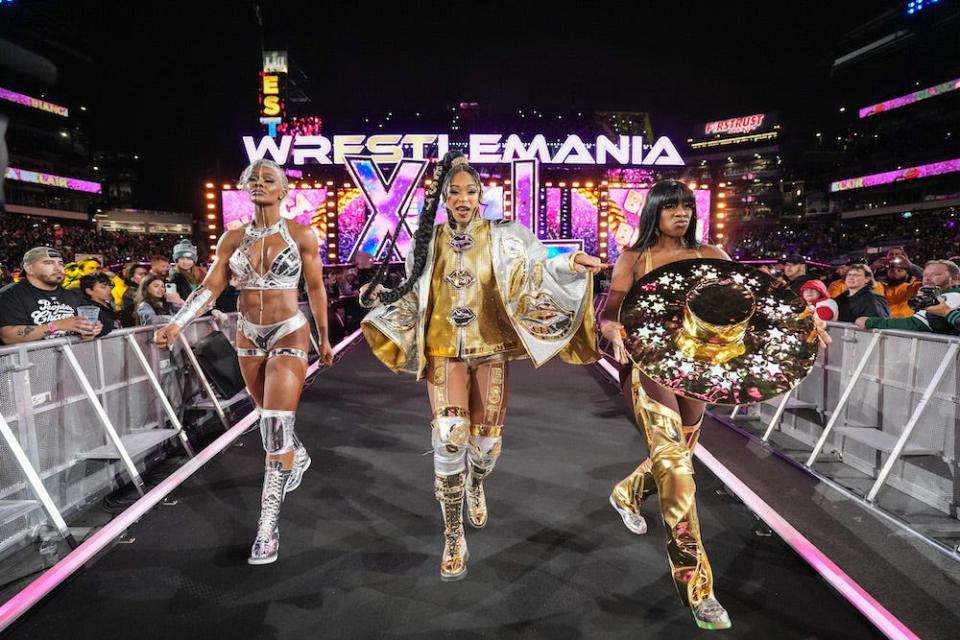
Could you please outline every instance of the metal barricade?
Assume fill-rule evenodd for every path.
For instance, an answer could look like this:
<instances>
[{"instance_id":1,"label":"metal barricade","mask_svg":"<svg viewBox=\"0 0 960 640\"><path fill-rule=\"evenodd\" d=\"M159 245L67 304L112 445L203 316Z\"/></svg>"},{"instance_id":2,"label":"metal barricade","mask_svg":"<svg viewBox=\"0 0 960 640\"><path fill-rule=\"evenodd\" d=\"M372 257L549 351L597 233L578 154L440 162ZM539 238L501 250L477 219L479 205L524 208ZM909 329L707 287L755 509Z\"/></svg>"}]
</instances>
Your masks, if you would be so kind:
<instances>
[{"instance_id":1,"label":"metal barricade","mask_svg":"<svg viewBox=\"0 0 960 640\"><path fill-rule=\"evenodd\" d=\"M957 435L960 424L960 376L957 369L960 338L923 332L861 330L851 324L828 323L833 344L822 350L810 375L790 393L747 411L740 406L729 416L736 420L752 420L759 438L821 476L840 485L872 507L897 517L918 531L956 550L960 544L960 523L957 511L960 496Z\"/></svg>"},{"instance_id":2,"label":"metal barricade","mask_svg":"<svg viewBox=\"0 0 960 640\"><path fill-rule=\"evenodd\" d=\"M0 560L25 547L46 529L60 535L72 548L76 543L67 524L71 517L130 481L142 495L145 487L141 476L148 456L169 441L191 457L194 453L182 423L185 408L198 393L220 406L189 348L161 352L152 342L153 326L119 330L96 340L61 339L0 346ZM190 344L202 339L216 328L214 319L207 317L194 322L186 331ZM225 321L224 332L231 341L235 340L236 313ZM182 376L182 370L193 361L192 376Z\"/></svg>"}]
</instances>

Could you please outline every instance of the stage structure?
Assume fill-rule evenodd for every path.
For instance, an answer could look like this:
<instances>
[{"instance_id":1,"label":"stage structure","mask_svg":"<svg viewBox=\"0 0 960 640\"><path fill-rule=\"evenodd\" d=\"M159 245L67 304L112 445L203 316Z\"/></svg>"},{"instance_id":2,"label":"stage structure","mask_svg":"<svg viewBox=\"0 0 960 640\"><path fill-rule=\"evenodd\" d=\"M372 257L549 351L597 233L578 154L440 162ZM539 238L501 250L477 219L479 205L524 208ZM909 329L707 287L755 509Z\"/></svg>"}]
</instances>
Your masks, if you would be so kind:
<instances>
[{"instance_id":1,"label":"stage structure","mask_svg":"<svg viewBox=\"0 0 960 640\"><path fill-rule=\"evenodd\" d=\"M642 136L597 137L586 142L575 134L551 143L541 134L522 140L517 134L470 135L466 141L455 141L442 134L286 136L242 139L249 160L268 158L283 166L291 182L289 196L282 206L282 216L315 227L326 249L321 251L326 265L352 263L361 251L379 260L386 259L387 240L402 216L404 222L391 260L400 262L409 250L434 159L449 149L462 149L485 178L481 215L490 219L515 219L532 230L555 254L583 250L611 262L636 239L639 216L647 191L659 177L685 178L685 164L670 139L662 136L649 145ZM210 258L220 232L249 222L253 211L247 196L232 183L207 181L204 197ZM686 180L696 195L698 238L711 240L713 186ZM436 222L443 222L445 215L442 206Z\"/></svg>"}]
</instances>

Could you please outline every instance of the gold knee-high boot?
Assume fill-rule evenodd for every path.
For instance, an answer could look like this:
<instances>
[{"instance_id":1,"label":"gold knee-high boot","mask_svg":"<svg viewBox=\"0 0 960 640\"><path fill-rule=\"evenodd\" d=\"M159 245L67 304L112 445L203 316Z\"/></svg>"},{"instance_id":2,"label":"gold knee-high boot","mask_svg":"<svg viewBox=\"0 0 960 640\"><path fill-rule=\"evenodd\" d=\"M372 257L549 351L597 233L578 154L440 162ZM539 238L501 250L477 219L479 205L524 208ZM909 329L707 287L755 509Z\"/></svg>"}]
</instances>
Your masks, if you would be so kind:
<instances>
[{"instance_id":1,"label":"gold knee-high boot","mask_svg":"<svg viewBox=\"0 0 960 640\"><path fill-rule=\"evenodd\" d=\"M667 553L674 581L682 601L690 606L698 626L705 629L723 629L731 626L729 617L713 593L713 578L709 562L702 543L695 501L695 487L691 451L684 437L683 427L679 414L651 399L643 390L638 372L634 369L633 382L635 405L638 422L643 428L652 465L651 471L656 484L660 500L660 508L667 537Z\"/></svg>"},{"instance_id":2,"label":"gold knee-high boot","mask_svg":"<svg viewBox=\"0 0 960 640\"><path fill-rule=\"evenodd\" d=\"M488 512L484 489L482 482L493 470L501 452L502 440L502 425L476 425L471 425L471 433L466 458L467 463L466 494L467 512L471 525L477 528L483 528L487 522Z\"/></svg>"},{"instance_id":3,"label":"gold knee-high boot","mask_svg":"<svg viewBox=\"0 0 960 640\"><path fill-rule=\"evenodd\" d=\"M435 480L435 497L440 502L444 523L444 546L441 562L441 580L448 581L458 580L466 576L467 570L467 561L469 556L464 535L462 513L465 489L463 471L449 476L436 475Z\"/></svg>"}]
</instances>

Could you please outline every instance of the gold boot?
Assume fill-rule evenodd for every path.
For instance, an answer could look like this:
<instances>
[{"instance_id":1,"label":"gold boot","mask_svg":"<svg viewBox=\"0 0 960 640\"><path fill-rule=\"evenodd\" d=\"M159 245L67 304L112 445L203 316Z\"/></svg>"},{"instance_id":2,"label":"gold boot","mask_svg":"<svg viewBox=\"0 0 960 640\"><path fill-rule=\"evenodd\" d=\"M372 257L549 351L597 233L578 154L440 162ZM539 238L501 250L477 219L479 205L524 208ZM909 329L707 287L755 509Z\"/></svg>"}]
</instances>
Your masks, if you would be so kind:
<instances>
[{"instance_id":1,"label":"gold boot","mask_svg":"<svg viewBox=\"0 0 960 640\"><path fill-rule=\"evenodd\" d=\"M639 373L634 368L633 377L634 404L638 423L642 425L652 463L652 471L660 499L660 507L667 539L667 553L674 582L683 603L689 606L699 628L713 630L730 628L730 617L714 596L712 571L702 542L695 500L696 487L693 476L692 449L688 442L695 446L699 424L685 430L678 413L662 405L646 395L640 382Z\"/></svg>"},{"instance_id":2,"label":"gold boot","mask_svg":"<svg viewBox=\"0 0 960 640\"><path fill-rule=\"evenodd\" d=\"M453 581L461 579L466 576L468 553L463 528L462 511L464 496L464 473L460 472L452 475L435 477L435 495L441 506L444 522L444 536L445 542L440 566L441 580L446 581Z\"/></svg>"}]
</instances>

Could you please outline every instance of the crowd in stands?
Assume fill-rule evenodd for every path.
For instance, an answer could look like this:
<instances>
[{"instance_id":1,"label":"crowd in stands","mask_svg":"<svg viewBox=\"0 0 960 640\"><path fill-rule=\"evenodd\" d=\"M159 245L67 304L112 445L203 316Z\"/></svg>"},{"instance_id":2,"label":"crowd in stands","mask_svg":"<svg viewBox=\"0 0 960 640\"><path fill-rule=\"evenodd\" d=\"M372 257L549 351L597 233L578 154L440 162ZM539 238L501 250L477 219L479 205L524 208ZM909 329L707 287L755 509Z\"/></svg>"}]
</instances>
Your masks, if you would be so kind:
<instances>
[{"instance_id":1,"label":"crowd in stands","mask_svg":"<svg viewBox=\"0 0 960 640\"><path fill-rule=\"evenodd\" d=\"M31 247L48 246L59 250L70 263L76 254L94 254L103 256L106 265L116 265L131 261L146 261L150 256L159 251L168 252L183 237L178 235L130 233L123 231L98 230L93 223L80 222L64 220L60 221L16 214L0 213L0 227L3 231L0 243L0 263L10 270L18 268L22 257Z\"/></svg>"},{"instance_id":2,"label":"crowd in stands","mask_svg":"<svg viewBox=\"0 0 960 640\"><path fill-rule=\"evenodd\" d=\"M956 210L947 209L905 219L902 215L821 223L810 222L784 227L774 233L769 229L741 231L732 238L730 254L736 259L774 259L762 269L783 280L825 320L856 323L860 327L960 333L960 235ZM0 342L9 343L79 333L86 336L101 335L118 328L166 323L206 275L195 246L187 239L100 231L85 225L58 225L36 218L0 214L4 231L0 254L7 267L0 275L7 286L0 290ZM324 269L324 279L331 310L331 339L356 329L365 312L358 303L359 288L373 276L373 265L349 265ZM217 303L217 311L235 312L238 292L229 286ZM392 265L383 284L390 289L404 277L402 265ZM96 321L85 322L81 309L97 308ZM94 257L73 261L77 253L105 256L104 264ZM21 276L17 284L10 284L13 275ZM889 246L899 238L903 245Z\"/></svg>"},{"instance_id":3,"label":"crowd in stands","mask_svg":"<svg viewBox=\"0 0 960 640\"><path fill-rule=\"evenodd\" d=\"M913 258L915 263L921 265L928 260L960 255L960 211L954 208L919 212L908 217L898 214L873 217L823 221L813 220L774 226L746 227L731 232L729 244L731 256L737 259L761 259L796 253L818 261L837 264L871 252L878 255L865 256L872 261L890 246L903 246Z\"/></svg>"}]
</instances>

